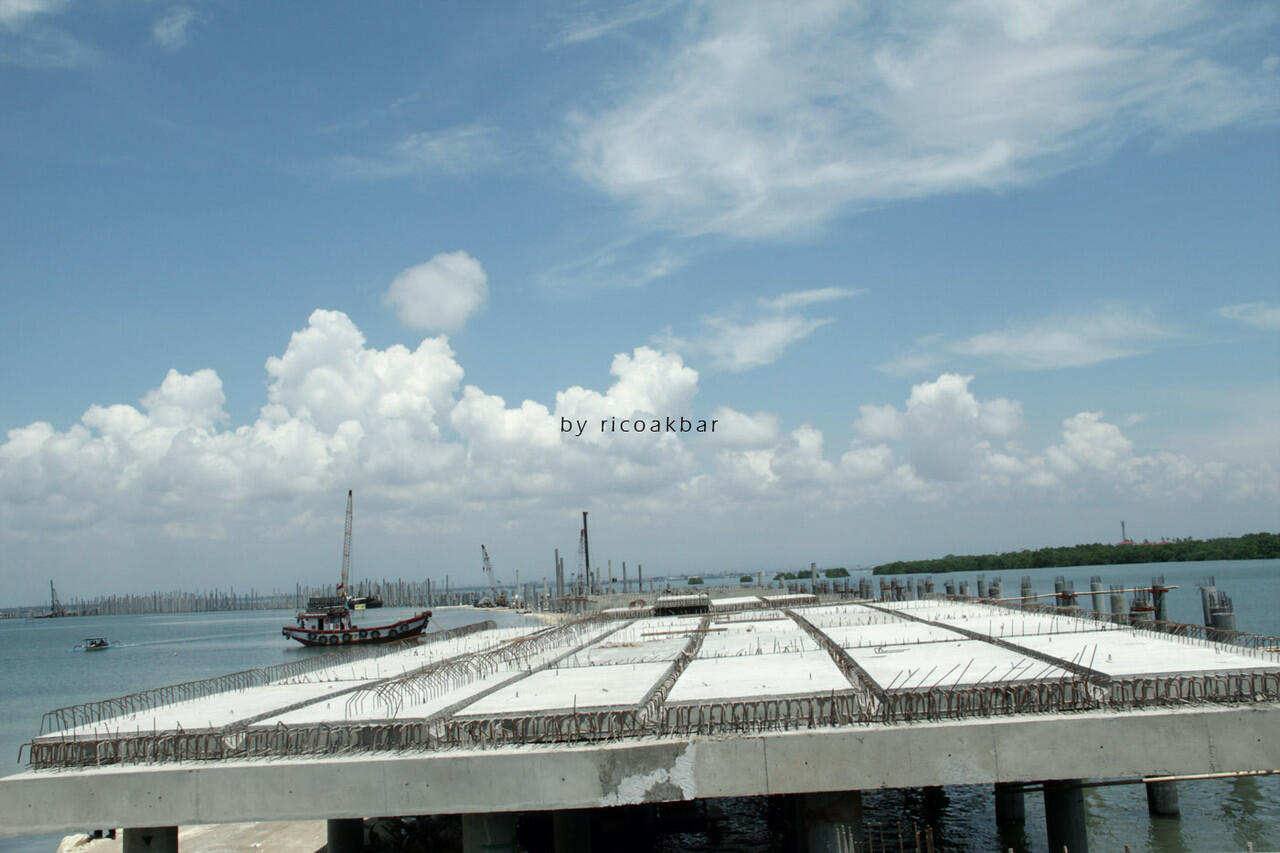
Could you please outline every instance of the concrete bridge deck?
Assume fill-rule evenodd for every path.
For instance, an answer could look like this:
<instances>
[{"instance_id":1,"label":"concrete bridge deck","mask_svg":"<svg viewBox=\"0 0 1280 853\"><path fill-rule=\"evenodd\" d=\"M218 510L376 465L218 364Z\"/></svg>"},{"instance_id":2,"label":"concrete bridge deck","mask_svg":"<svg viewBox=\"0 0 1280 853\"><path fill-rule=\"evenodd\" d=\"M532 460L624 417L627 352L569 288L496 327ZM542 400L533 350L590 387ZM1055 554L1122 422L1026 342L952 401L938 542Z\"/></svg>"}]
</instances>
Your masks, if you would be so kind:
<instances>
[{"instance_id":1,"label":"concrete bridge deck","mask_svg":"<svg viewBox=\"0 0 1280 853\"><path fill-rule=\"evenodd\" d=\"M600 616L545 629L489 629L405 645L351 660L329 655L304 668L225 677L218 692L199 687L170 688L52 712L29 748L31 770L0 780L0 834L30 834L87 826L174 826L187 823L568 809L710 797L1280 769L1280 723L1280 656L1270 643L1237 641L1188 626L1126 626L1097 618L950 600L810 605L751 599L696 616Z\"/></svg>"}]
</instances>

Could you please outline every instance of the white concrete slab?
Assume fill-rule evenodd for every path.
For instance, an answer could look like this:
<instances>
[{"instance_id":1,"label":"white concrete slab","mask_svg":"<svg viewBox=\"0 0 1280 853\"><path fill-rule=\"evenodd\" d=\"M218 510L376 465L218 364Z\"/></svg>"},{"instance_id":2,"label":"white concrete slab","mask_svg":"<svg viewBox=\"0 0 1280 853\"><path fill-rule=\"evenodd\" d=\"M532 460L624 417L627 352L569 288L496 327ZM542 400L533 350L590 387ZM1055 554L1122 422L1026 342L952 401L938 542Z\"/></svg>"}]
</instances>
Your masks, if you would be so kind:
<instances>
[{"instance_id":1,"label":"white concrete slab","mask_svg":"<svg viewBox=\"0 0 1280 853\"><path fill-rule=\"evenodd\" d=\"M1046 679L1053 680L1071 674L1062 669L981 641L963 639L958 641L848 649L849 655L884 689L928 689L935 686L944 687Z\"/></svg>"},{"instance_id":2,"label":"white concrete slab","mask_svg":"<svg viewBox=\"0 0 1280 853\"><path fill-rule=\"evenodd\" d=\"M692 662L677 681L667 698L667 704L693 703L745 697L788 696L848 690L852 686L824 650L783 654L764 654L708 659L700 658Z\"/></svg>"},{"instance_id":3,"label":"white concrete slab","mask_svg":"<svg viewBox=\"0 0 1280 853\"><path fill-rule=\"evenodd\" d=\"M174 730L179 727L189 730L224 726L302 701L318 701L328 694L350 687L350 683L334 682L320 682L307 684L274 684L227 692L116 717L62 731L47 733L44 738L103 736L110 734Z\"/></svg>"},{"instance_id":4,"label":"white concrete slab","mask_svg":"<svg viewBox=\"0 0 1280 853\"><path fill-rule=\"evenodd\" d=\"M894 621L885 623L830 627L822 627L822 631L839 645L847 649L883 646L897 646L953 642L966 639L963 635L945 628L940 628L913 622Z\"/></svg>"},{"instance_id":5,"label":"white concrete slab","mask_svg":"<svg viewBox=\"0 0 1280 853\"><path fill-rule=\"evenodd\" d=\"M1207 645L1197 641L1187 642L1146 632L1127 631L1100 631L1062 635L1023 636L1016 639L1017 644L1061 658L1072 660L1114 677L1141 675L1263 670L1280 670L1280 663L1222 646Z\"/></svg>"},{"instance_id":6,"label":"white concrete slab","mask_svg":"<svg viewBox=\"0 0 1280 853\"><path fill-rule=\"evenodd\" d=\"M627 666L558 667L532 675L477 701L459 713L458 717L482 717L543 711L637 706L653 686L669 668L668 662L635 664Z\"/></svg>"},{"instance_id":7,"label":"white concrete slab","mask_svg":"<svg viewBox=\"0 0 1280 853\"><path fill-rule=\"evenodd\" d=\"M798 653L819 650L818 644L792 620L785 617L762 614L750 619L715 620L705 638L698 659L705 659L746 655Z\"/></svg>"}]
</instances>

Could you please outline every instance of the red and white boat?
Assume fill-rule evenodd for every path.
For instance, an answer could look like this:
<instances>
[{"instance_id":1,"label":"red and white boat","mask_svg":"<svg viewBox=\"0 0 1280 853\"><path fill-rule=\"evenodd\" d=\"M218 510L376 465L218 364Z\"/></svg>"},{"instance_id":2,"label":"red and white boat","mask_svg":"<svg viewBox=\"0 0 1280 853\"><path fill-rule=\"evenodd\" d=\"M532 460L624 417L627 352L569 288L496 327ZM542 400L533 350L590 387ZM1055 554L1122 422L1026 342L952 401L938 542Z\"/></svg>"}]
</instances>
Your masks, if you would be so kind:
<instances>
[{"instance_id":1,"label":"red and white boat","mask_svg":"<svg viewBox=\"0 0 1280 853\"><path fill-rule=\"evenodd\" d=\"M307 646L341 646L380 643L402 640L418 636L426 629L432 611L423 611L409 618L385 625L362 627L352 623L351 612L345 606L328 608L322 611L298 613L296 625L282 627L282 634Z\"/></svg>"},{"instance_id":2,"label":"red and white boat","mask_svg":"<svg viewBox=\"0 0 1280 853\"><path fill-rule=\"evenodd\" d=\"M353 494L349 489L346 510L341 581L337 588L337 596L321 599L308 604L308 610L297 614L295 625L282 627L282 634L307 646L342 646L389 642L416 637L424 631L431 615L431 611L420 612L409 618L388 624L362 628L353 623L349 606L353 600L349 594L353 509Z\"/></svg>"}]
</instances>

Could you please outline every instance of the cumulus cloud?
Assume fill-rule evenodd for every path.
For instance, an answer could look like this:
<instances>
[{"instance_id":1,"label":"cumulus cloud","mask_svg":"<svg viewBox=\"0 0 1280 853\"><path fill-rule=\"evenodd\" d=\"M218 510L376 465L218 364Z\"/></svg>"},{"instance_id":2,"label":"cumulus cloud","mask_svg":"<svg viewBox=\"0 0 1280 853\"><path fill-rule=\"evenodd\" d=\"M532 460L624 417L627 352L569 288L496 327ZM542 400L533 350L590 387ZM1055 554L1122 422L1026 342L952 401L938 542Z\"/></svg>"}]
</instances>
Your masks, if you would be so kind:
<instances>
[{"instance_id":1,"label":"cumulus cloud","mask_svg":"<svg viewBox=\"0 0 1280 853\"><path fill-rule=\"evenodd\" d=\"M166 10L152 25L151 33L155 42L167 50L175 51L185 46L188 40L190 27L200 19L199 12L187 6L173 6Z\"/></svg>"},{"instance_id":2,"label":"cumulus cloud","mask_svg":"<svg viewBox=\"0 0 1280 853\"><path fill-rule=\"evenodd\" d=\"M460 331L471 315L485 305L488 297L487 275L479 262L464 251L438 254L424 264L405 269L396 276L383 296L383 302L395 309L401 322L412 329L453 332Z\"/></svg>"},{"instance_id":3,"label":"cumulus cloud","mask_svg":"<svg viewBox=\"0 0 1280 853\"><path fill-rule=\"evenodd\" d=\"M943 373L936 381L913 386L902 419L902 434L907 447L906 458L916 472L925 478L939 480L959 480L965 478L990 453L989 436L1008 436L1018 428L1021 418L1020 404L1002 398L984 402L979 401L968 387L974 377Z\"/></svg>"},{"instance_id":4,"label":"cumulus cloud","mask_svg":"<svg viewBox=\"0 0 1280 853\"><path fill-rule=\"evenodd\" d=\"M699 398L699 375L678 353L645 346L613 355L608 388L566 387L548 401L511 402L463 381L463 369L443 336L425 338L415 347L373 348L345 313L320 310L290 338L283 352L266 360L266 400L254 421L230 424L223 384L213 369L169 373L136 404L94 404L66 430L41 421L10 430L0 446L0 529L7 541L54 549L69 542L90 550L111 534L149 543L307 542L332 526L332 496L354 487L377 512L381 531L454 530L474 516L488 525L535 524L549 513L572 517L586 497L630 523L670 524L673 519L727 519L732 536L747 536L748 518L780 518L783 513L843 529L860 507L969 506L986 501L1015 499L1030 512L1068 496L1084 504L1107 496L1155 501L1249 501L1252 507L1275 497L1280 479L1271 460L1233 464L1161 450L1141 454L1120 427L1093 410L1066 416L1059 434L1037 451L1025 448L1022 405L1013 399L978 396L973 377L951 373L912 386L903 404L869 403L859 409L846 445L809 423L786 429L777 414L706 405ZM674 417L718 419L715 435L634 434L600 430L602 419ZM588 426L581 434L563 432L562 418Z\"/></svg>"},{"instance_id":5,"label":"cumulus cloud","mask_svg":"<svg viewBox=\"0 0 1280 853\"><path fill-rule=\"evenodd\" d=\"M688 234L779 235L814 227L841 213L889 202L951 192L1023 185L1098 159L1129 141L1167 141L1193 132L1259 120L1274 114L1280 94L1248 42L1276 20L1275 9L1199 2L1164 4L953 2L906 2L872 13L862 5L813 0L783 4L747 0L733 4L691 3L670 47L621 89L612 103L577 112L568 123L574 168L585 181L638 210L657 226Z\"/></svg>"},{"instance_id":6,"label":"cumulus cloud","mask_svg":"<svg viewBox=\"0 0 1280 853\"><path fill-rule=\"evenodd\" d=\"M1262 302L1254 302L1224 306L1216 309L1215 313L1224 318L1242 322L1255 327L1273 331L1280 330L1280 306Z\"/></svg>"}]
</instances>

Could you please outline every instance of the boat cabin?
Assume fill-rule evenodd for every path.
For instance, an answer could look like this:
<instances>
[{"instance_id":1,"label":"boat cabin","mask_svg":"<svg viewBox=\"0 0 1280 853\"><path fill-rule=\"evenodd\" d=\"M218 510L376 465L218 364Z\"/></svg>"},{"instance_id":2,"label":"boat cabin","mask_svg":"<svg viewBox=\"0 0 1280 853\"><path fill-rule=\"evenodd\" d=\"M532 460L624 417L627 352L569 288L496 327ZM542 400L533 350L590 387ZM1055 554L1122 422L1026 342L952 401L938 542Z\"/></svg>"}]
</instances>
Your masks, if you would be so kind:
<instances>
[{"instance_id":1,"label":"boat cabin","mask_svg":"<svg viewBox=\"0 0 1280 853\"><path fill-rule=\"evenodd\" d=\"M348 630L354 627L351 623L350 612L345 607L331 607L324 611L299 613L297 617L297 627L313 631L338 630Z\"/></svg>"}]
</instances>

